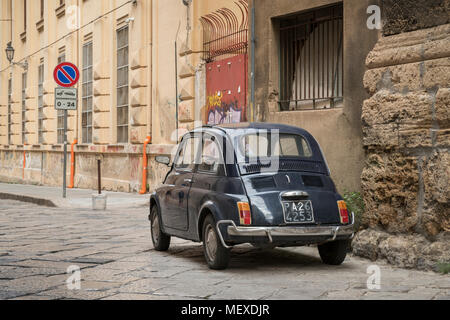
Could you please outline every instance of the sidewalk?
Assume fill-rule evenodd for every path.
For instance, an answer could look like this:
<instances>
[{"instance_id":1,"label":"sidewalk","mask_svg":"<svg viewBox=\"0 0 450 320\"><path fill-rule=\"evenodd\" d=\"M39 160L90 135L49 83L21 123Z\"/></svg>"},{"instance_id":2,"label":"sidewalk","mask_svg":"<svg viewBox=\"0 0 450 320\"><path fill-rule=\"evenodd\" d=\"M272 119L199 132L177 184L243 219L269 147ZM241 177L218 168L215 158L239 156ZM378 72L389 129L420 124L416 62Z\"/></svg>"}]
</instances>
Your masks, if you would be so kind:
<instances>
[{"instance_id":1,"label":"sidewalk","mask_svg":"<svg viewBox=\"0 0 450 320\"><path fill-rule=\"evenodd\" d=\"M62 187L54 187L14 184L0 183L0 199L9 199L29 202L48 207L75 208L92 208L92 194L98 192L94 190L80 189L67 189L67 196L64 200L62 196ZM133 193L102 191L102 194L107 194L107 208L125 208L145 206L149 204L149 194L142 195Z\"/></svg>"}]
</instances>

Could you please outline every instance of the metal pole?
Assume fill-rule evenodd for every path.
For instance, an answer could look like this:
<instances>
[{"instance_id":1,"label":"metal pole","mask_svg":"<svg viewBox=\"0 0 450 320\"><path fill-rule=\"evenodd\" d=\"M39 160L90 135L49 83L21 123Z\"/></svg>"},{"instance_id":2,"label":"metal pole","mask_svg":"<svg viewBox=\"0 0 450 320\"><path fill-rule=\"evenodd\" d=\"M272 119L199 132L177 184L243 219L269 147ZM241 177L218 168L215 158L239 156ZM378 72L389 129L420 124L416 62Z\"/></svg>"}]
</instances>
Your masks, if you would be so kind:
<instances>
[{"instance_id":1,"label":"metal pole","mask_svg":"<svg viewBox=\"0 0 450 320\"><path fill-rule=\"evenodd\" d=\"M251 122L255 121L254 117L255 105L255 49L256 45L255 30L255 2L257 1L252 1L251 20L251 111L251 117L250 122Z\"/></svg>"},{"instance_id":2,"label":"metal pole","mask_svg":"<svg viewBox=\"0 0 450 320\"><path fill-rule=\"evenodd\" d=\"M98 164L98 194L101 194L101 160L99 159L97 160Z\"/></svg>"},{"instance_id":3,"label":"metal pole","mask_svg":"<svg viewBox=\"0 0 450 320\"><path fill-rule=\"evenodd\" d=\"M64 110L64 151L63 170L63 198L66 198L66 176L67 156L67 110Z\"/></svg>"},{"instance_id":4,"label":"metal pole","mask_svg":"<svg viewBox=\"0 0 450 320\"><path fill-rule=\"evenodd\" d=\"M176 94L176 141L178 144L178 113L179 109L178 88L178 77L177 58L177 41L175 41L175 76Z\"/></svg>"}]
</instances>

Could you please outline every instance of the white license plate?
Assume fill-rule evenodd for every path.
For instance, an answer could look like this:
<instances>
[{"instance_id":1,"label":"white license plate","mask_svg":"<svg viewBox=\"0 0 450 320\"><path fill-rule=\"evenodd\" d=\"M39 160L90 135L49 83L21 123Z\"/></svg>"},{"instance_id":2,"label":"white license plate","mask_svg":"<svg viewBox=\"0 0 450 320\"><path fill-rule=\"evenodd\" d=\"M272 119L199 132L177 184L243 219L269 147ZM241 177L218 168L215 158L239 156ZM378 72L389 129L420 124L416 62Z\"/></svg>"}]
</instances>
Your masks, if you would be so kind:
<instances>
[{"instance_id":1,"label":"white license plate","mask_svg":"<svg viewBox=\"0 0 450 320\"><path fill-rule=\"evenodd\" d=\"M301 201L282 201L283 208L285 221L287 223L313 223L314 219L313 208L311 200L303 200Z\"/></svg>"}]
</instances>

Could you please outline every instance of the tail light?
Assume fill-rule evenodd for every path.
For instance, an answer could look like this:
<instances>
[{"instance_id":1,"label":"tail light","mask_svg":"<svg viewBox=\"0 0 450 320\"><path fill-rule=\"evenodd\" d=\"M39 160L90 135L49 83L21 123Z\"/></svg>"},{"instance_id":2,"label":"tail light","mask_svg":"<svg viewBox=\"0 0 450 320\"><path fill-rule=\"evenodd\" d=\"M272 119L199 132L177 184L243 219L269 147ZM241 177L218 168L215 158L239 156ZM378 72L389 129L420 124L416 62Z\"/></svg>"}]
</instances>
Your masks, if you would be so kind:
<instances>
[{"instance_id":1,"label":"tail light","mask_svg":"<svg viewBox=\"0 0 450 320\"><path fill-rule=\"evenodd\" d=\"M338 202L338 206L339 210L340 220L342 224L348 224L349 222L349 215L347 207L345 201L341 201L343 200L339 201Z\"/></svg>"},{"instance_id":2,"label":"tail light","mask_svg":"<svg viewBox=\"0 0 450 320\"><path fill-rule=\"evenodd\" d=\"M238 207L240 220L240 224L243 225L251 225L251 216L250 207L248 203L246 202L238 202Z\"/></svg>"}]
</instances>

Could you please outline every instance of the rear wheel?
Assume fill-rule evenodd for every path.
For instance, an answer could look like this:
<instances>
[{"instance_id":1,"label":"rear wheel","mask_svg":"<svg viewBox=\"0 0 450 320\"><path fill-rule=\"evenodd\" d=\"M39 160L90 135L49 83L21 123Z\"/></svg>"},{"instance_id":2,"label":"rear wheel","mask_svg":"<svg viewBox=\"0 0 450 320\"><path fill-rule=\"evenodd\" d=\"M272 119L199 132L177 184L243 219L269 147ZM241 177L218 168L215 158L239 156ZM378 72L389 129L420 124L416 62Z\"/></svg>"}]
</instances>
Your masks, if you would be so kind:
<instances>
[{"instance_id":1,"label":"rear wheel","mask_svg":"<svg viewBox=\"0 0 450 320\"><path fill-rule=\"evenodd\" d=\"M162 232L158 213L158 210L156 206L153 206L151 210L151 221L150 219L151 232L152 240L155 250L160 251L167 251L170 245L170 240L171 240L170 236L167 235Z\"/></svg>"},{"instance_id":2,"label":"rear wheel","mask_svg":"<svg viewBox=\"0 0 450 320\"><path fill-rule=\"evenodd\" d=\"M230 250L223 246L218 235L213 217L210 215L206 217L206 218L203 224L203 247L205 258L208 264L211 269L219 270L227 268L230 258Z\"/></svg>"},{"instance_id":3,"label":"rear wheel","mask_svg":"<svg viewBox=\"0 0 450 320\"><path fill-rule=\"evenodd\" d=\"M323 263L331 265L338 265L342 264L346 257L347 249L349 245L349 240L338 240L319 245L318 250Z\"/></svg>"}]
</instances>

